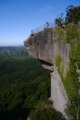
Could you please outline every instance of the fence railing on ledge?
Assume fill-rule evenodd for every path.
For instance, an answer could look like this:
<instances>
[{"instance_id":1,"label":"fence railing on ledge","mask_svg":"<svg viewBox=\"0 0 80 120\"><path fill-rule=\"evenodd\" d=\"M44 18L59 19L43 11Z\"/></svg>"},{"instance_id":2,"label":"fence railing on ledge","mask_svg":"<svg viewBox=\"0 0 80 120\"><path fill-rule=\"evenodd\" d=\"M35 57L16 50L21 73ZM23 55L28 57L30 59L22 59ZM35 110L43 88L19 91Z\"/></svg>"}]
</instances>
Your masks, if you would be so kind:
<instances>
[{"instance_id":1,"label":"fence railing on ledge","mask_svg":"<svg viewBox=\"0 0 80 120\"><path fill-rule=\"evenodd\" d=\"M46 23L32 30L31 29L31 34L35 34L39 32L44 30L46 28L54 28L55 27L54 22L46 22Z\"/></svg>"}]
</instances>

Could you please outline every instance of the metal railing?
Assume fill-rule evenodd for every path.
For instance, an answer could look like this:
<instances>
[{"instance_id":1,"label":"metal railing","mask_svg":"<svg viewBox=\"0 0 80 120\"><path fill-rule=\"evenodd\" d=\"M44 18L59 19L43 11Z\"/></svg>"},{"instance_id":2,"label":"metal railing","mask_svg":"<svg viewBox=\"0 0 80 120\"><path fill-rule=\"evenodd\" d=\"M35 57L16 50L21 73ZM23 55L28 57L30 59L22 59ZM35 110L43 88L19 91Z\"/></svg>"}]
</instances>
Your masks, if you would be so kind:
<instances>
[{"instance_id":1,"label":"metal railing","mask_svg":"<svg viewBox=\"0 0 80 120\"><path fill-rule=\"evenodd\" d=\"M31 29L31 34L34 34L44 30L46 28L54 28L55 27L54 22L46 22L46 23L32 30Z\"/></svg>"}]
</instances>

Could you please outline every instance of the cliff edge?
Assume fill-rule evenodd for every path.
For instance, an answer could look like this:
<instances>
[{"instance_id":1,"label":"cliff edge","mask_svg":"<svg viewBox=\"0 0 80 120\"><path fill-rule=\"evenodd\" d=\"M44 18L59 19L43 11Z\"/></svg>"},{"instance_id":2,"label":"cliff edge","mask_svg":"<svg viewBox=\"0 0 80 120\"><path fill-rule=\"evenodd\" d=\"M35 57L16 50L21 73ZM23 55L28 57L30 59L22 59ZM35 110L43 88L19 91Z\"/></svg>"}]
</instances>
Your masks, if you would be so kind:
<instances>
[{"instance_id":1,"label":"cliff edge","mask_svg":"<svg viewBox=\"0 0 80 120\"><path fill-rule=\"evenodd\" d=\"M74 68L71 68L71 63L73 64L71 60L71 57L73 57L75 52L79 53L77 51L78 47L77 42L78 42L80 38L76 37L77 34L77 37L80 33L80 29L78 25L69 24L65 30L59 27L53 28L47 28L40 32L30 36L29 38L24 41L24 44L30 56L31 56L40 60L41 63L44 68L50 70L51 80L51 100L53 101L53 105L55 109L59 111L63 114L64 114L64 112L65 106L73 91L73 86L74 88L72 74L71 70ZM76 58L76 63L78 67L78 62ZM74 31L76 31L76 35L75 33ZM75 46L75 50L74 48ZM76 67L75 68L76 70Z\"/></svg>"}]
</instances>

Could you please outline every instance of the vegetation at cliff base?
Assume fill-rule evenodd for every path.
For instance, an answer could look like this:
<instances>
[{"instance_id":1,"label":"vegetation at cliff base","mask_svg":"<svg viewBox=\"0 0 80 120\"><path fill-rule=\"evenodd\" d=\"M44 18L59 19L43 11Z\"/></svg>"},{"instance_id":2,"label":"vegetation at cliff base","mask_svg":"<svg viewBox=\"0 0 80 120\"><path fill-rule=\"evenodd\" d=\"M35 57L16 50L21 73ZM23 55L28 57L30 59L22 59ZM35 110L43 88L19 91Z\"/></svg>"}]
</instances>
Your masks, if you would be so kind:
<instances>
[{"instance_id":1,"label":"vegetation at cliff base","mask_svg":"<svg viewBox=\"0 0 80 120\"><path fill-rule=\"evenodd\" d=\"M39 108L31 112L30 117L31 120L65 120L65 119L62 114L51 107L45 107L42 109Z\"/></svg>"},{"instance_id":2,"label":"vegetation at cliff base","mask_svg":"<svg viewBox=\"0 0 80 120\"><path fill-rule=\"evenodd\" d=\"M17 47L7 47L2 48L1 46L0 51L0 72L0 120L26 120L30 113L31 117L32 115L32 111L37 112L38 112L40 107L41 114L40 112L41 117L38 118L42 119L43 114L44 114L45 117L47 113L51 111L53 111L53 112L52 116L56 116L57 117L56 111L51 108L52 104L53 103L47 100L50 96L50 73L42 67L40 62L36 59L34 59L25 54L24 47L23 48ZM7 48L8 53L5 55L5 51ZM41 108L42 109L46 110L44 113L42 113L42 112ZM47 111L45 106L50 107ZM17 56L17 52L18 50L18 54ZM52 115L48 115L49 117ZM11 55L14 54L14 56ZM22 57L23 56L25 57ZM37 116L36 117L37 119Z\"/></svg>"}]
</instances>

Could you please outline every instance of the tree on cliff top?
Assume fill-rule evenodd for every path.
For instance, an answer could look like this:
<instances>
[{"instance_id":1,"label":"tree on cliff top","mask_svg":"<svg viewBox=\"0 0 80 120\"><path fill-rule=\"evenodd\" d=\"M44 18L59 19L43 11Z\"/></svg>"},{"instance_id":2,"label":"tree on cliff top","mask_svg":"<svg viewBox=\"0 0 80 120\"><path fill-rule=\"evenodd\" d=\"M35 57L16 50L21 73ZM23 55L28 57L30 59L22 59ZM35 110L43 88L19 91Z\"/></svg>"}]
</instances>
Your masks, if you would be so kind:
<instances>
[{"instance_id":1,"label":"tree on cliff top","mask_svg":"<svg viewBox=\"0 0 80 120\"><path fill-rule=\"evenodd\" d=\"M55 21L55 25L59 26L63 27L62 26L64 22L63 14L62 12L58 18L55 18L54 23Z\"/></svg>"},{"instance_id":2,"label":"tree on cliff top","mask_svg":"<svg viewBox=\"0 0 80 120\"><path fill-rule=\"evenodd\" d=\"M54 23L55 21L55 25L63 27L62 26L63 24L74 23L74 24L78 24L78 23L80 20L80 6L76 6L76 7L72 5L70 5L66 8L66 12L65 21L63 16L62 12L59 17L55 18Z\"/></svg>"},{"instance_id":3,"label":"tree on cliff top","mask_svg":"<svg viewBox=\"0 0 80 120\"><path fill-rule=\"evenodd\" d=\"M76 24L80 21L80 6L76 6L76 7L72 5L69 5L66 9L66 14L65 21L67 24L72 22Z\"/></svg>"}]
</instances>

